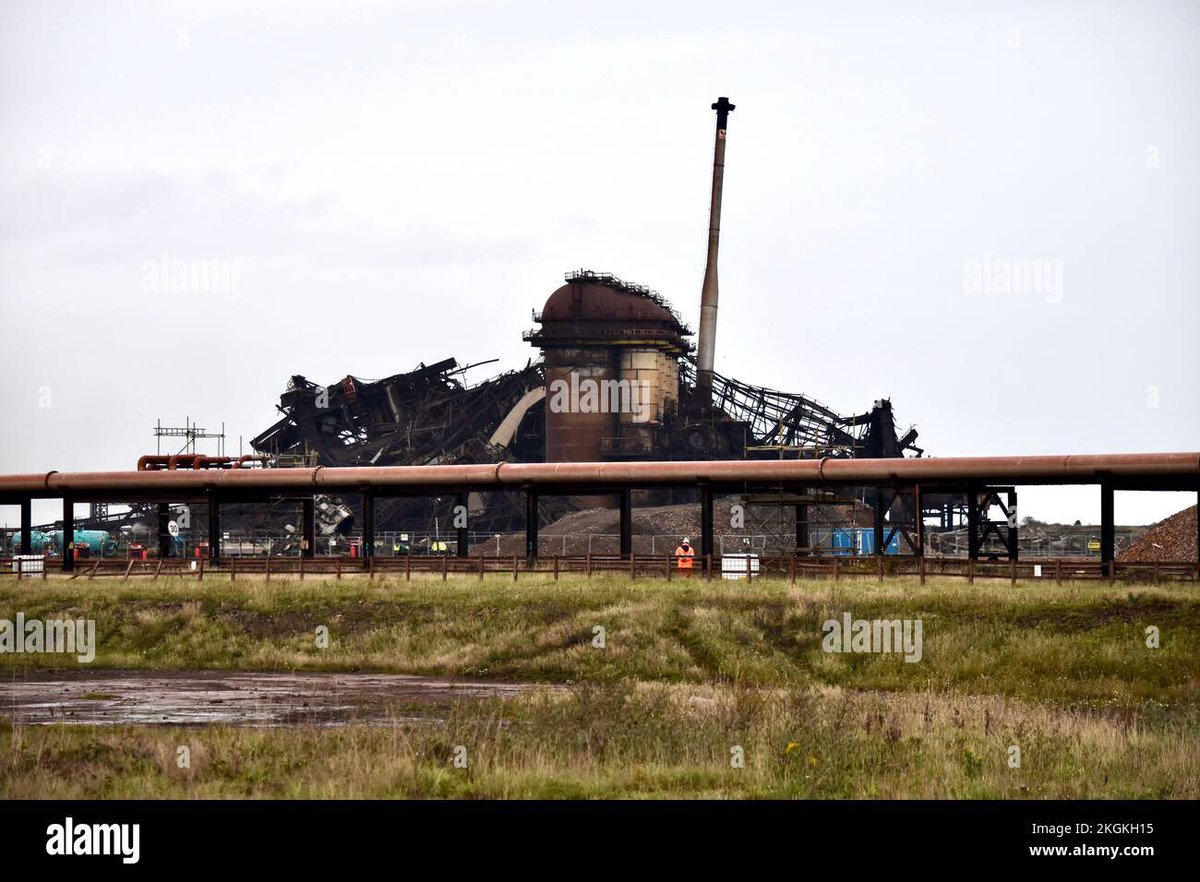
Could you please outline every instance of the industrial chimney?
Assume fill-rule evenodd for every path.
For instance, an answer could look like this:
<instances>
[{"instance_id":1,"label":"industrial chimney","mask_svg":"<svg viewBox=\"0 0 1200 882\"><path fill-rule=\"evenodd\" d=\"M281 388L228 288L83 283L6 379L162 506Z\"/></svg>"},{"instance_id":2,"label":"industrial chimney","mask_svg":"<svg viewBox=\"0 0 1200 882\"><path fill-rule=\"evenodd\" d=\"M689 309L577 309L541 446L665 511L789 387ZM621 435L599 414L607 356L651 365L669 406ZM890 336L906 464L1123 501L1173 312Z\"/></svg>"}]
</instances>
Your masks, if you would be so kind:
<instances>
[{"instance_id":1,"label":"industrial chimney","mask_svg":"<svg viewBox=\"0 0 1200 882\"><path fill-rule=\"evenodd\" d=\"M715 336L718 302L718 279L717 272L723 176L728 115L736 107L725 97L721 97L711 107L717 114L707 259L702 294L698 347L697 394L698 403L703 405L711 403L714 364Z\"/></svg>"}]
</instances>

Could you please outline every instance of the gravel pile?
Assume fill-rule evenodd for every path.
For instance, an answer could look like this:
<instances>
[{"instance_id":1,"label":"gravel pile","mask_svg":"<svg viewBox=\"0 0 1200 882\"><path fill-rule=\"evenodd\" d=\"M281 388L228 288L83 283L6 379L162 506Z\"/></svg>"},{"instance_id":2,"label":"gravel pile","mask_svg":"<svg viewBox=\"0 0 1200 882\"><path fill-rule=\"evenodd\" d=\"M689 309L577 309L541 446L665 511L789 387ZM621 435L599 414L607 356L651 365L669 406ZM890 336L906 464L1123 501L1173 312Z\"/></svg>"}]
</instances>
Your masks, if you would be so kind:
<instances>
[{"instance_id":1,"label":"gravel pile","mask_svg":"<svg viewBox=\"0 0 1200 882\"><path fill-rule=\"evenodd\" d=\"M1170 517L1156 525L1118 555L1118 560L1136 562L1190 562L1198 560L1197 535L1197 507L1193 506Z\"/></svg>"}]
</instances>

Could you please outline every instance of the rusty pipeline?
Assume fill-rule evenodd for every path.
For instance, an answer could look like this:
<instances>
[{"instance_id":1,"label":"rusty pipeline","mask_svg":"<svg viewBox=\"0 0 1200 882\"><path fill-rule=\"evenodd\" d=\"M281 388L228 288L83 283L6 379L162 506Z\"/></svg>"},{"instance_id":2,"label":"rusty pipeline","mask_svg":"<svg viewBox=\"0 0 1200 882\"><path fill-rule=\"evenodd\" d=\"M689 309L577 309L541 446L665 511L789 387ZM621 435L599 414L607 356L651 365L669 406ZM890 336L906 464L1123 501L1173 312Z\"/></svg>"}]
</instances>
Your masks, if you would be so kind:
<instances>
[{"instance_id":1,"label":"rusty pipeline","mask_svg":"<svg viewBox=\"0 0 1200 882\"><path fill-rule=\"evenodd\" d=\"M610 486L614 488L751 484L898 485L979 482L1033 484L1099 483L1111 479L1175 479L1200 482L1200 452L1171 453L1038 456L793 460L752 460L641 462L512 463L463 465L254 469L240 468L119 472L48 473L0 476L0 494L51 497L74 493L91 495L131 493L143 495L201 494L209 490L289 493L386 491L457 488L544 486L554 488Z\"/></svg>"}]
</instances>

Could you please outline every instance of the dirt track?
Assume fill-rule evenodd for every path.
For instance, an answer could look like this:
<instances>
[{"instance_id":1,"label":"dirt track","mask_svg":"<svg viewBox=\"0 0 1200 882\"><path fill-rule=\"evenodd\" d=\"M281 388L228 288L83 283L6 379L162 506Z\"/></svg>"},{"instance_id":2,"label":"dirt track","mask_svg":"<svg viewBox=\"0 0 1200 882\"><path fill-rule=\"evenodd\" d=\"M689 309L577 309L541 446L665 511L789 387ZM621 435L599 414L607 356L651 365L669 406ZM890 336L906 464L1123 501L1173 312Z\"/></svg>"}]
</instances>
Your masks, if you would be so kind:
<instances>
[{"instance_id":1,"label":"dirt track","mask_svg":"<svg viewBox=\"0 0 1200 882\"><path fill-rule=\"evenodd\" d=\"M470 682L402 675L309 673L252 673L203 671L171 673L144 673L125 671L89 671L71 675L59 672L10 675L0 684L0 716L15 723L34 724L118 725L123 724L180 725L220 724L246 726L342 725L350 723L437 722L444 718L455 700L465 698L508 697L527 687L515 684Z\"/></svg>"}]
</instances>

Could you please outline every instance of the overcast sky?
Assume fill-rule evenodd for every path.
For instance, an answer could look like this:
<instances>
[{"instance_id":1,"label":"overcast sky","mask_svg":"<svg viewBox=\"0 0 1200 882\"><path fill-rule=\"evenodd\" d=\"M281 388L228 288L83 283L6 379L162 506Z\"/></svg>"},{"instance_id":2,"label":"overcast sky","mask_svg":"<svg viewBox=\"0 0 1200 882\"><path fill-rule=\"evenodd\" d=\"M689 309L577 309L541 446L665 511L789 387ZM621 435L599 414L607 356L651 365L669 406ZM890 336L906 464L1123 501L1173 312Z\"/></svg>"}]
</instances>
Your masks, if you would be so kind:
<instances>
[{"instance_id":1,"label":"overcast sky","mask_svg":"<svg viewBox=\"0 0 1200 882\"><path fill-rule=\"evenodd\" d=\"M375 379L447 357L519 367L536 354L519 336L569 269L587 266L659 289L697 327L706 235L715 98L725 94L738 106L730 120L723 222L717 370L749 382L807 394L846 414L890 396L902 429L915 423L931 456L1200 450L1200 125L1200 5L1194 2L552 3L132 3L0 2L0 315L0 472L129 468L154 446L154 422L227 427L231 450L269 425L290 374L327 384L348 374ZM1049 519L1097 518L1096 489L1023 492L1021 513ZM154 269L161 263L212 261L229 273L222 291L177 290ZM1195 501L1194 495L1120 494L1118 522L1151 522Z\"/></svg>"}]
</instances>

